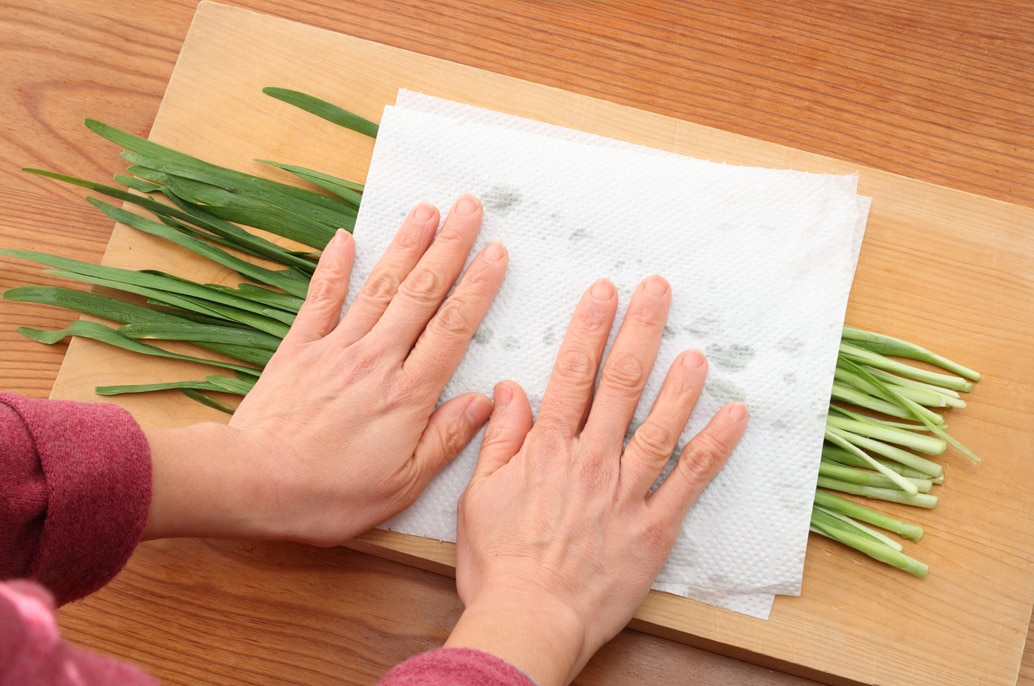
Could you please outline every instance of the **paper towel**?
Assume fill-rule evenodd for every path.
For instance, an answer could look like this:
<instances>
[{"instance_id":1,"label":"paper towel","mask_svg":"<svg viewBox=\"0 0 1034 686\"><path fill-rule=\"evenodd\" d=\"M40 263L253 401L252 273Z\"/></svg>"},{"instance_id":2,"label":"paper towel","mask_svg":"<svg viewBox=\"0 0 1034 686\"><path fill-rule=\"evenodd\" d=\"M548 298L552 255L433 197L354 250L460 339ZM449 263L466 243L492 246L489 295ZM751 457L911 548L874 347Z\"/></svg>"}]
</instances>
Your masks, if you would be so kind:
<instances>
[{"instance_id":1,"label":"paper towel","mask_svg":"<svg viewBox=\"0 0 1034 686\"><path fill-rule=\"evenodd\" d=\"M704 392L683 439L693 436L722 404L733 399L746 400L752 414L747 431L731 459L692 510L655 587L755 616L767 617L773 594L799 594L813 493L836 352L867 205L856 196L856 178L723 165L656 151L420 96L401 94L398 105L385 110L355 231L358 251L351 292L356 292L412 205L427 199L445 210L458 195L472 191L485 205L485 221L475 251L492 239L503 240L511 254L506 281L443 398L473 389L489 393L496 382L508 377L522 384L536 411L558 347L580 293L599 276L613 280L624 305L641 279L657 272L670 281L674 300L657 363L633 426L642 420L672 359L682 350L696 347L708 354L711 368ZM386 525L393 530L454 542L456 503L471 474L477 453L477 441L435 479L417 503Z\"/></svg>"}]
</instances>

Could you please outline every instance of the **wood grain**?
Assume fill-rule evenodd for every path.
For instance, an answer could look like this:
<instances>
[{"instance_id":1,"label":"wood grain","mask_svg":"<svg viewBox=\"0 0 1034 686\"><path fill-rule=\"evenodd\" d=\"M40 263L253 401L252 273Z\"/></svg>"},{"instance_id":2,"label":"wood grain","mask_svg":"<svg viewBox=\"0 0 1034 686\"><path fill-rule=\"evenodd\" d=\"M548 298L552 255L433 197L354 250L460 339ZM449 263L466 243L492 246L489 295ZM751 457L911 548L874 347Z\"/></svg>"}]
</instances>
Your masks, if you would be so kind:
<instances>
[{"instance_id":1,"label":"wood grain","mask_svg":"<svg viewBox=\"0 0 1034 686\"><path fill-rule=\"evenodd\" d=\"M1031 10L1024 3L899 5L811 3L804 9L784 3L725 3L720 10L625 4L527 4L478 8L443 2L431 9L395 2L372 8L347 3L239 3L243 5L438 56L877 167L1031 206L1030 73ZM140 133L147 133L194 9L189 3L107 3L102 7L68 1L64 3L5 4L0 15L4 61L2 115L2 195L8 209L2 224L5 246L59 248L83 259L98 259L111 225L84 211L73 192L12 171L27 164L102 177L120 168L114 150L76 135L82 116L96 116ZM143 570L148 586L134 607L121 595L99 597L65 612L65 621L91 645L117 645L116 634L147 627L145 596L182 587L164 569L180 555L209 562L209 554L184 542L171 542L157 558L141 554L126 573ZM22 310L3 304L4 387L46 396L60 355L21 340L11 332L14 324L54 325L38 309ZM633 650L604 650L596 662L605 673L627 675L610 683L681 681L680 660L698 660L697 652L627 631ZM207 664L204 647L188 640L171 651L142 660L165 680L184 682ZM281 662L229 634L230 647L211 670L260 657L268 679L285 678ZM392 581L375 576L364 582L381 588L388 601L366 604L367 610L407 618L412 608L392 594ZM721 662L733 666L710 675L714 683L776 678L735 662ZM1 286L40 280L30 268L4 260ZM440 626L448 626L448 608L455 600L448 582L422 601L442 609ZM362 656L382 654L382 643L357 631L342 642L367 646ZM245 587L252 600L269 598L264 577L253 577ZM360 665L333 666L348 675L358 684L371 681ZM584 683L605 683L603 674L586 671ZM145 614L129 619L116 609L125 606ZM669 672L646 670L658 661L673 667ZM183 622L205 624L190 615L189 604Z\"/></svg>"}]
</instances>

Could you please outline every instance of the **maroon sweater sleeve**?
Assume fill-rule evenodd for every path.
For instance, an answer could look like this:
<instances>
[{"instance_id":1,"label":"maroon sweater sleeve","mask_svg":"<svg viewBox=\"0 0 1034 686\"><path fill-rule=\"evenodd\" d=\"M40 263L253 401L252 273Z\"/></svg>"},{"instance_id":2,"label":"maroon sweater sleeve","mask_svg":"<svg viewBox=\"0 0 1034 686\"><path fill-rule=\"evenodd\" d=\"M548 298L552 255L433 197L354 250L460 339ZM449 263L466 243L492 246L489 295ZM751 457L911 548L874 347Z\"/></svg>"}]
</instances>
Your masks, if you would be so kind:
<instances>
[{"instance_id":1,"label":"maroon sweater sleeve","mask_svg":"<svg viewBox=\"0 0 1034 686\"><path fill-rule=\"evenodd\" d=\"M413 657L395 667L383 677L377 686L536 686L534 681L519 669L491 654L466 648L440 648Z\"/></svg>"},{"instance_id":2,"label":"maroon sweater sleeve","mask_svg":"<svg viewBox=\"0 0 1034 686\"><path fill-rule=\"evenodd\" d=\"M146 522L151 492L151 455L143 432L126 410L110 404L92 404L27 398L0 392L0 579L31 578L48 588L60 605L99 589L122 568L138 542Z\"/></svg>"}]
</instances>

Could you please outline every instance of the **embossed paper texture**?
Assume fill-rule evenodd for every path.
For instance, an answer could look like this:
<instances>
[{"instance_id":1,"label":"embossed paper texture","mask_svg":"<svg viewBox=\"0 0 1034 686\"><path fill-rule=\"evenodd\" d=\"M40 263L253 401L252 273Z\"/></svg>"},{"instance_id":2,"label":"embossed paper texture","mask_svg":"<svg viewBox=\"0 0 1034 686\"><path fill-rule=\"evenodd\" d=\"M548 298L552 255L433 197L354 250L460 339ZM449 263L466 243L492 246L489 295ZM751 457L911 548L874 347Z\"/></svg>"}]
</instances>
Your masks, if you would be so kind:
<instances>
[{"instance_id":1,"label":"embossed paper texture","mask_svg":"<svg viewBox=\"0 0 1034 686\"><path fill-rule=\"evenodd\" d=\"M724 165L639 147L405 92L384 113L355 230L358 250L351 291L356 292L411 207L427 200L446 210L462 193L475 193L486 208L477 250L490 240L502 240L511 254L505 283L442 398L477 389L488 394L500 379L514 379L524 387L536 411L573 308L586 288L599 277L609 278L617 287L623 308L639 281L659 273L672 284L673 304L656 365L630 431L643 419L670 364L680 351L696 347L708 355L710 368L705 390L682 439L688 441L725 402L742 399L751 408L748 430L726 466L693 507L655 588L758 617L768 617L774 594L799 595L811 509L838 344L868 204L856 194L856 177ZM394 531L455 542L456 505L476 462L479 438L437 477L415 505L385 525Z\"/></svg>"}]
</instances>

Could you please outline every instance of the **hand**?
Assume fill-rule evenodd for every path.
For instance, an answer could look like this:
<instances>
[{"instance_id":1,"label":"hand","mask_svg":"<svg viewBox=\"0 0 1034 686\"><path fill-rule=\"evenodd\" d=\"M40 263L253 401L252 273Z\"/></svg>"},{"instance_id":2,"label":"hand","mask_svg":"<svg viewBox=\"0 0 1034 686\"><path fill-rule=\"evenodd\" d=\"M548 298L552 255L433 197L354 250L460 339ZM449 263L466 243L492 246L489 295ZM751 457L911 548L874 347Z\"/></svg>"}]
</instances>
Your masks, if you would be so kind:
<instances>
[{"instance_id":1,"label":"hand","mask_svg":"<svg viewBox=\"0 0 1034 686\"><path fill-rule=\"evenodd\" d=\"M181 535L289 539L321 545L339 544L374 527L409 506L435 474L460 452L487 420L493 403L481 393L467 393L435 407L445 384L454 371L502 282L507 262L505 248L492 242L474 259L450 296L445 297L459 276L481 225L482 207L468 195L457 202L438 234L439 213L426 203L413 210L346 313L341 314L355 252L353 238L341 230L324 250L298 317L252 391L243 400L228 425L213 424L149 432L154 467L152 507L144 538Z\"/></svg>"},{"instance_id":2,"label":"hand","mask_svg":"<svg viewBox=\"0 0 1034 686\"><path fill-rule=\"evenodd\" d=\"M705 381L706 361L698 351L685 352L673 362L650 413L623 450L625 435L656 357L670 303L670 288L661 277L650 277L636 290L596 388L595 381L618 302L612 284L598 281L580 301L558 355L535 423L525 393L513 382L500 383L495 390L495 407L485 434L476 470L459 504L457 563L457 585L466 609L446 645L486 650L521 668L541 686L569 683L599 647L622 629L640 606L672 547L688 509L725 462L746 426L746 407L738 402L724 408L683 449L676 467L652 496L649 492L675 448Z\"/></svg>"}]
</instances>

